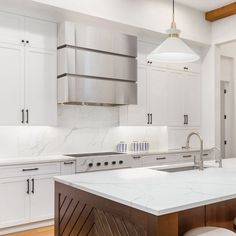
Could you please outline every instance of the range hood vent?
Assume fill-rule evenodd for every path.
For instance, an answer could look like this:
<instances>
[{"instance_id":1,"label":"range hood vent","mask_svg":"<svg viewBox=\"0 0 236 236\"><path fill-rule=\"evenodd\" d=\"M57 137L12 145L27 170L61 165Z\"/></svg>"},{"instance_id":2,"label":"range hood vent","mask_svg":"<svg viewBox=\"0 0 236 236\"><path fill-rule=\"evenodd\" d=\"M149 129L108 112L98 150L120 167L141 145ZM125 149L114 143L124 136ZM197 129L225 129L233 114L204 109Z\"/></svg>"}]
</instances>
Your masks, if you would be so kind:
<instances>
[{"instance_id":1,"label":"range hood vent","mask_svg":"<svg viewBox=\"0 0 236 236\"><path fill-rule=\"evenodd\" d=\"M137 43L137 37L118 33L96 28L91 26L69 22L64 22L59 26L58 49L58 103L69 104L77 104L113 106L133 104L137 104Z\"/></svg>"}]
</instances>

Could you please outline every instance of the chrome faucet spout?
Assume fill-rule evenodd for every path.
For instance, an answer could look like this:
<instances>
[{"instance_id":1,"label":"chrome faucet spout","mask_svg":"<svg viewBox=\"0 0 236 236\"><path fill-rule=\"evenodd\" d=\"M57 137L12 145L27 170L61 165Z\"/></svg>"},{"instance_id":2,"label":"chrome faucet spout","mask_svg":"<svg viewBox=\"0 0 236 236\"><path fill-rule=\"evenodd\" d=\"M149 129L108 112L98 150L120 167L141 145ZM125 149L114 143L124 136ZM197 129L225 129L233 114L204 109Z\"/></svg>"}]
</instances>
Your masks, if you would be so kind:
<instances>
[{"instance_id":1,"label":"chrome faucet spout","mask_svg":"<svg viewBox=\"0 0 236 236\"><path fill-rule=\"evenodd\" d=\"M204 170L204 166L203 153L203 141L199 133L193 132L191 132L187 137L186 144L186 148L190 149L188 148L190 148L190 140L192 136L197 136L199 138L200 144L200 159L199 168L200 170ZM196 160L193 161L196 163Z\"/></svg>"}]
</instances>

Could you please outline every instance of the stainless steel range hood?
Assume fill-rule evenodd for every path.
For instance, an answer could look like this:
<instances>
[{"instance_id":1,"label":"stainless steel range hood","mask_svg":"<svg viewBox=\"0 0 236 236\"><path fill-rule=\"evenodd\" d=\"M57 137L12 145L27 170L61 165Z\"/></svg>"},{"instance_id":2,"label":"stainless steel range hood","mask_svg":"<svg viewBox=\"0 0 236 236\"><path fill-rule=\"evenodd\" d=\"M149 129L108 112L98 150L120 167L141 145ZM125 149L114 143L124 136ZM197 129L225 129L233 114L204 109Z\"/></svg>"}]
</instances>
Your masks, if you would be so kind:
<instances>
[{"instance_id":1,"label":"stainless steel range hood","mask_svg":"<svg viewBox=\"0 0 236 236\"><path fill-rule=\"evenodd\" d=\"M137 39L135 36L127 35L100 29L90 26L68 22L64 22L59 26L58 53L58 103L69 104L105 105L115 106L120 105L137 104L137 53Z\"/></svg>"}]
</instances>

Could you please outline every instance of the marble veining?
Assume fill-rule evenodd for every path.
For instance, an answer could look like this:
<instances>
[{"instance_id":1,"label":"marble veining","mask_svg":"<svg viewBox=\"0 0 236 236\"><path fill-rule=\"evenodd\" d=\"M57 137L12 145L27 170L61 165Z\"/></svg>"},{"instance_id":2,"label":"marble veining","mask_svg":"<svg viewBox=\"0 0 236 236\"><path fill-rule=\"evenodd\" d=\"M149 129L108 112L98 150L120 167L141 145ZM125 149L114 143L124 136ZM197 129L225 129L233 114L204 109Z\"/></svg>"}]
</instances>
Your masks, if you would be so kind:
<instances>
[{"instance_id":1,"label":"marble veining","mask_svg":"<svg viewBox=\"0 0 236 236\"><path fill-rule=\"evenodd\" d=\"M161 215L183 210L230 199L236 198L236 158L223 160L223 168L217 168L215 162L211 161L205 163L213 167L201 171L197 170L174 173L169 173L146 168L128 169L79 174L75 175L58 177L55 180L106 198L150 213L156 215Z\"/></svg>"},{"instance_id":2,"label":"marble veining","mask_svg":"<svg viewBox=\"0 0 236 236\"><path fill-rule=\"evenodd\" d=\"M49 155L55 155L69 153L97 152L106 151L116 151L116 144L122 141L131 142L135 140L148 140L152 149L164 149L168 148L167 127L119 127L119 107L106 107L84 106L68 106L58 105L58 127L33 127L27 126L5 127L0 127L0 159L10 158L35 157Z\"/></svg>"}]
</instances>

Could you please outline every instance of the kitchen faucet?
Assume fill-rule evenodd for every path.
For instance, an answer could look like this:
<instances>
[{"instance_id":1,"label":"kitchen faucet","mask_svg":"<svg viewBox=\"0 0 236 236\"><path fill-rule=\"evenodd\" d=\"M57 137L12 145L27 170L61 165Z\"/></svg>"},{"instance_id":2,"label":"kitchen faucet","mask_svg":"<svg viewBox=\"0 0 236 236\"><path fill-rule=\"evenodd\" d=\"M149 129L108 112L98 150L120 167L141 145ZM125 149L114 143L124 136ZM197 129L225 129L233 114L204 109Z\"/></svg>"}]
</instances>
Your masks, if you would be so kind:
<instances>
[{"instance_id":1,"label":"kitchen faucet","mask_svg":"<svg viewBox=\"0 0 236 236\"><path fill-rule=\"evenodd\" d=\"M190 147L190 138L195 135L196 136L199 138L200 142L200 159L199 168L200 170L204 170L203 152L203 141L200 135L198 134L200 133L192 132L187 136L186 145L186 149L189 149ZM196 165L196 159L194 156L194 162Z\"/></svg>"}]
</instances>

